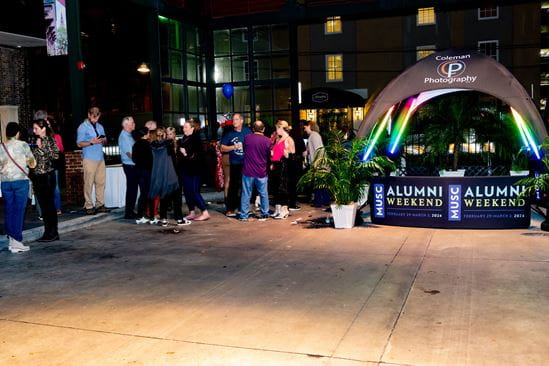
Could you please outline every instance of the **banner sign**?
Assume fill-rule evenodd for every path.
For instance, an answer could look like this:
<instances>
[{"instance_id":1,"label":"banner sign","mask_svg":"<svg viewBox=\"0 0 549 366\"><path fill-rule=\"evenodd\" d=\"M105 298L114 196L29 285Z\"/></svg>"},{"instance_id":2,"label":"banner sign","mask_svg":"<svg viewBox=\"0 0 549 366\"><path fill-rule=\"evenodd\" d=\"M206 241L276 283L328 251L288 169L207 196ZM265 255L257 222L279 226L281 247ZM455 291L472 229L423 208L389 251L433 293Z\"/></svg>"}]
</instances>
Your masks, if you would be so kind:
<instances>
[{"instance_id":1,"label":"banner sign","mask_svg":"<svg viewBox=\"0 0 549 366\"><path fill-rule=\"evenodd\" d=\"M66 20L66 15L65 0L44 0L44 16L46 24L46 33L47 53L49 56L68 55L68 40Z\"/></svg>"},{"instance_id":2,"label":"banner sign","mask_svg":"<svg viewBox=\"0 0 549 366\"><path fill-rule=\"evenodd\" d=\"M391 177L377 178L372 182L371 213L371 221L376 224L441 228L527 228L530 224L530 205L528 201L517 197L525 187L514 185L521 177L509 177Z\"/></svg>"}]
</instances>

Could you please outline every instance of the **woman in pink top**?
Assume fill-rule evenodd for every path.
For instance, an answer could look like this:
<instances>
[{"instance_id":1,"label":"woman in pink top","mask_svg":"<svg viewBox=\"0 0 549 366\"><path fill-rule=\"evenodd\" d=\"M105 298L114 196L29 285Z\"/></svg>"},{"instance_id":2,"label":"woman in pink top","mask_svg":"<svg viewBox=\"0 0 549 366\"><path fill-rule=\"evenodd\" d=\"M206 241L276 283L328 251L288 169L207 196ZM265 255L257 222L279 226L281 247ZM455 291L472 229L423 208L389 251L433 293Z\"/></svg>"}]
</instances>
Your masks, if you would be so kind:
<instances>
[{"instance_id":1,"label":"woman in pink top","mask_svg":"<svg viewBox=\"0 0 549 366\"><path fill-rule=\"evenodd\" d=\"M288 135L291 128L287 122L283 120L279 120L276 125L276 129L277 137L271 151L271 157L272 165L271 165L274 193L275 212L272 216L276 219L286 219L289 213L288 206L288 163L291 154L295 154L295 145L293 139Z\"/></svg>"}]
</instances>

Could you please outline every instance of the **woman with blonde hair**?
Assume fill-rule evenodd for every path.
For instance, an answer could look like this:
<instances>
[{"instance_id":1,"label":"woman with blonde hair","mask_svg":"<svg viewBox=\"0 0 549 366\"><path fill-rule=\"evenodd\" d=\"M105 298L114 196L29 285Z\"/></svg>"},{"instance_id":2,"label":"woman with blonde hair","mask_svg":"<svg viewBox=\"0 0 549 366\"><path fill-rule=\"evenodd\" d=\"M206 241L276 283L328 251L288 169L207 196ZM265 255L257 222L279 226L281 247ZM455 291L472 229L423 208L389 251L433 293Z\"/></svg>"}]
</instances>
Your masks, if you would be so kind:
<instances>
[{"instance_id":1,"label":"woman with blonde hair","mask_svg":"<svg viewBox=\"0 0 549 366\"><path fill-rule=\"evenodd\" d=\"M173 217L178 226L187 225L191 222L183 218L182 209L182 186L180 183L176 190L165 198L160 200L160 218L162 226L168 226L167 214L168 208L171 204L173 211ZM177 176L177 165L178 163L176 130L174 127L167 127L165 131L166 133L166 140L167 153L170 158Z\"/></svg>"},{"instance_id":2,"label":"woman with blonde hair","mask_svg":"<svg viewBox=\"0 0 549 366\"><path fill-rule=\"evenodd\" d=\"M167 205L177 191L179 187L178 179L170 154L173 150L167 137L166 130L162 127L158 127L155 131L151 147L153 159L151 178L151 184L149 192L149 199L155 199L158 195L160 198L160 213L163 225L167 225ZM174 217L179 224L185 224L181 220L182 213L174 212ZM155 218L149 223L156 224L160 221Z\"/></svg>"},{"instance_id":3,"label":"woman with blonde hair","mask_svg":"<svg viewBox=\"0 0 549 366\"><path fill-rule=\"evenodd\" d=\"M288 203L289 205L288 186L289 160L295 152L295 144L289 133L291 128L286 120L279 120L276 124L276 139L271 150L271 156L272 166L271 164L274 194L275 211L273 215L274 219L286 219L289 214Z\"/></svg>"},{"instance_id":4,"label":"woman with blonde hair","mask_svg":"<svg viewBox=\"0 0 549 366\"><path fill-rule=\"evenodd\" d=\"M180 182L183 186L187 205L189 210L189 214L185 219L197 221L205 221L210 218L205 201L200 193L201 181L201 172L204 166L202 142L199 135L199 125L192 119L190 119L183 124L183 138L178 141L178 170ZM196 211L197 207L200 211L200 214Z\"/></svg>"}]
</instances>

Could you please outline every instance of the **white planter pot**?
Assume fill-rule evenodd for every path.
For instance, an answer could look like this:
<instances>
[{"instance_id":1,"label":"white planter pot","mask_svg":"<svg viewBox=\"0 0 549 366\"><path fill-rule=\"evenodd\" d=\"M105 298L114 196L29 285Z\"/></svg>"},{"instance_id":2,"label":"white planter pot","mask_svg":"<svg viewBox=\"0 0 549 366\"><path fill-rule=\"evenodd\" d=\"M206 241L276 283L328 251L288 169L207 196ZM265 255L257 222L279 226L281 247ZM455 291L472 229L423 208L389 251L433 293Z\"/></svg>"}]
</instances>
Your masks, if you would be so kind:
<instances>
[{"instance_id":1,"label":"white planter pot","mask_svg":"<svg viewBox=\"0 0 549 366\"><path fill-rule=\"evenodd\" d=\"M529 174L529 170L523 170L519 171L510 171L510 176L528 176Z\"/></svg>"},{"instance_id":2,"label":"white planter pot","mask_svg":"<svg viewBox=\"0 0 549 366\"><path fill-rule=\"evenodd\" d=\"M339 206L335 204L331 205L332 214L334 221L334 225L336 229L345 228L351 228L354 226L357 208L357 204L355 203L349 205L341 205Z\"/></svg>"},{"instance_id":3,"label":"white planter pot","mask_svg":"<svg viewBox=\"0 0 549 366\"><path fill-rule=\"evenodd\" d=\"M456 171L440 170L438 174L442 177L464 177L465 173L465 169L459 169Z\"/></svg>"}]
</instances>

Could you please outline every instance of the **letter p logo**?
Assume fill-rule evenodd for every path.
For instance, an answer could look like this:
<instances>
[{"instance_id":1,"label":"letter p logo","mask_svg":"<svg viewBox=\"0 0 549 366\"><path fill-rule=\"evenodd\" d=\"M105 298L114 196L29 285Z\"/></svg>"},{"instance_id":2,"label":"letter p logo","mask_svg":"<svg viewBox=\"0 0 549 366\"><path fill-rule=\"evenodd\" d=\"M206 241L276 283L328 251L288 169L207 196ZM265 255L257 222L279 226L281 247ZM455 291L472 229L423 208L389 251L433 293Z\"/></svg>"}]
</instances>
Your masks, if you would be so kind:
<instances>
[{"instance_id":1,"label":"letter p logo","mask_svg":"<svg viewBox=\"0 0 549 366\"><path fill-rule=\"evenodd\" d=\"M463 73L466 67L464 62L460 61L448 61L441 63L437 68L437 73L441 76L447 78L456 77Z\"/></svg>"}]
</instances>

